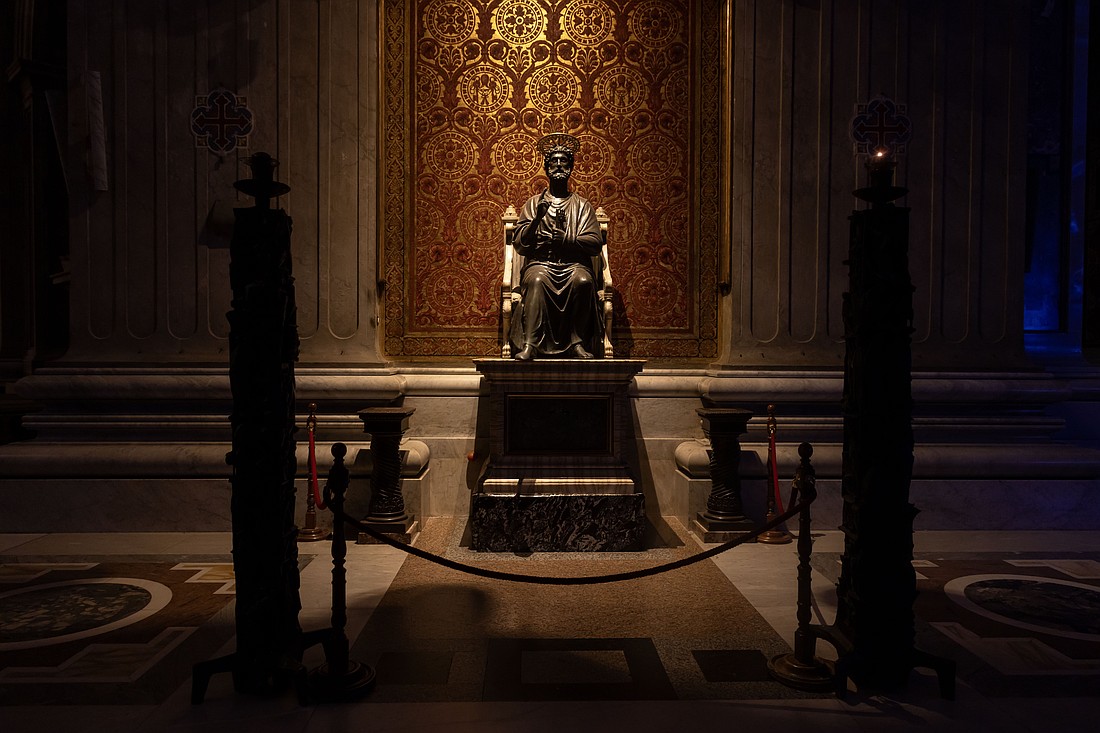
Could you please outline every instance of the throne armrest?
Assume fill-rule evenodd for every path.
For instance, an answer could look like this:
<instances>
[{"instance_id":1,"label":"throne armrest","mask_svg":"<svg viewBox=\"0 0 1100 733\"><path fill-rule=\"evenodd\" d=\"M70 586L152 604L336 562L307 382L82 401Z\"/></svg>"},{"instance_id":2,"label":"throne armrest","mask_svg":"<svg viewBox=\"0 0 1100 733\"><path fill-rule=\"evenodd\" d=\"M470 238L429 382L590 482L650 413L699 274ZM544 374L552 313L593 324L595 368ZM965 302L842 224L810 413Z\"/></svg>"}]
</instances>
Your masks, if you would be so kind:
<instances>
[{"instance_id":1,"label":"throne armrest","mask_svg":"<svg viewBox=\"0 0 1100 733\"><path fill-rule=\"evenodd\" d=\"M511 357L510 335L513 306L519 299L518 294L514 292L516 255L512 243L515 226L519 219L515 206L509 205L501 216L504 239L504 264L501 285L501 309L502 323L501 346L501 358L507 359Z\"/></svg>"},{"instance_id":2,"label":"throne armrest","mask_svg":"<svg viewBox=\"0 0 1100 733\"><path fill-rule=\"evenodd\" d=\"M607 241L608 243L610 218L601 206L594 212L600 228L602 243L599 259L600 277L600 283L599 296L604 318L603 349L602 357L606 359L613 358L614 354L611 338L613 323L613 303L614 289L612 276L610 268Z\"/></svg>"}]
</instances>

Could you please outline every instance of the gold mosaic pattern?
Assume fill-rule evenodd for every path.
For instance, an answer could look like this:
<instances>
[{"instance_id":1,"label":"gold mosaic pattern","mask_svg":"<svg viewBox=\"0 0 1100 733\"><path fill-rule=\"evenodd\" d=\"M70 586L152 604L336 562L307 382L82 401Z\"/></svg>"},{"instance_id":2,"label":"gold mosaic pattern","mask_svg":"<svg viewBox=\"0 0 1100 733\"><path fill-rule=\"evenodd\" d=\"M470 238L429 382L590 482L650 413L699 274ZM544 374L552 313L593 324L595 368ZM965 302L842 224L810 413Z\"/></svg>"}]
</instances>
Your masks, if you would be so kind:
<instances>
[{"instance_id":1,"label":"gold mosaic pattern","mask_svg":"<svg viewBox=\"0 0 1100 733\"><path fill-rule=\"evenodd\" d=\"M698 130L717 129L718 79L695 70L717 65L720 2L709 0L703 7L685 0L386 0L383 23L383 257L386 354L409 357L484 356L499 352L499 283L502 266L500 215L509 203L518 206L547 184L534 144L547 132L568 131L582 141L572 186L611 216L611 263L617 289L617 356L710 358L716 354L716 222L699 222L700 211L717 211L717 186L694 195L704 174L717 174L717 143L701 146Z\"/></svg>"}]
</instances>

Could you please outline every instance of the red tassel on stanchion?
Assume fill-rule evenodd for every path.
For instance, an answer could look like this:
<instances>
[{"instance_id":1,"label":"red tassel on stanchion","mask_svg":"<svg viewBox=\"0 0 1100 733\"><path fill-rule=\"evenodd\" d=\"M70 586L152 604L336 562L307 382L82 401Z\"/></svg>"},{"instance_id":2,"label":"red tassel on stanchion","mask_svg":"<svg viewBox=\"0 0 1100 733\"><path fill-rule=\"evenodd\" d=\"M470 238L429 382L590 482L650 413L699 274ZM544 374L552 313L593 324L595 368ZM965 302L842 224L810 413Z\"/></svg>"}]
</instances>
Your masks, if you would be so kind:
<instances>
[{"instance_id":1,"label":"red tassel on stanchion","mask_svg":"<svg viewBox=\"0 0 1100 733\"><path fill-rule=\"evenodd\" d=\"M776 452L776 439L777 423L775 417L775 404L768 404L769 461L769 480L766 522L770 522L783 511L777 467ZM792 541L792 535L782 528L777 528L763 533L757 538L757 542L768 544L786 544Z\"/></svg>"},{"instance_id":2,"label":"red tassel on stanchion","mask_svg":"<svg viewBox=\"0 0 1100 733\"><path fill-rule=\"evenodd\" d=\"M309 488L307 492L307 502L304 526L298 530L298 541L315 541L327 539L329 535L328 531L317 526L317 509L326 509L326 504L321 500L317 474L315 445L316 415L315 417L316 403L309 403L309 414L306 422L308 434L309 456Z\"/></svg>"}]
</instances>

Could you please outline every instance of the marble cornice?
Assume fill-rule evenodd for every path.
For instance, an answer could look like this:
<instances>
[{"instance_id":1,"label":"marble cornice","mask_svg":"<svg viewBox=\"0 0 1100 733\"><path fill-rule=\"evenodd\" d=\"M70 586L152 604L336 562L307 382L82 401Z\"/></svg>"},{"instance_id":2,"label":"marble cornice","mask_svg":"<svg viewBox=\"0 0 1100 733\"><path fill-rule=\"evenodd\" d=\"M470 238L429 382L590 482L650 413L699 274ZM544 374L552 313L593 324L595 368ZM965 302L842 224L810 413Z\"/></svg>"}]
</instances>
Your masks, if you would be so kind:
<instances>
[{"instance_id":1,"label":"marble cornice","mask_svg":"<svg viewBox=\"0 0 1100 733\"><path fill-rule=\"evenodd\" d=\"M943 444L918 442L914 447L913 480L936 479L1004 480L1006 476L1016 479L1045 479L1056 480L1100 478L1100 450L1075 445L1051 443L991 443ZM706 441L695 439L680 444L675 450L675 460L679 469L692 478L709 477L709 460ZM820 479L839 479L842 471L842 444L814 442L813 464ZM768 478L768 444L743 441L740 471L743 478L752 479ZM777 446L776 453L781 472L798 465L797 443L787 442Z\"/></svg>"},{"instance_id":2,"label":"marble cornice","mask_svg":"<svg viewBox=\"0 0 1100 733\"><path fill-rule=\"evenodd\" d=\"M231 400L227 367L46 367L16 382L12 391L20 397L46 405L94 400L194 402ZM698 368L663 368L646 366L634 379L630 395L643 398L658 397L702 398L719 403L836 403L841 397L844 376L840 370L744 370L714 374ZM347 402L395 399L401 396L475 396L483 392L480 375L472 365L455 367L405 365L386 368L322 367L296 366L296 385L298 400ZM1022 404L1036 406L1069 400L1074 394L1074 386L1050 372L916 372L912 379L913 400L919 404Z\"/></svg>"}]
</instances>

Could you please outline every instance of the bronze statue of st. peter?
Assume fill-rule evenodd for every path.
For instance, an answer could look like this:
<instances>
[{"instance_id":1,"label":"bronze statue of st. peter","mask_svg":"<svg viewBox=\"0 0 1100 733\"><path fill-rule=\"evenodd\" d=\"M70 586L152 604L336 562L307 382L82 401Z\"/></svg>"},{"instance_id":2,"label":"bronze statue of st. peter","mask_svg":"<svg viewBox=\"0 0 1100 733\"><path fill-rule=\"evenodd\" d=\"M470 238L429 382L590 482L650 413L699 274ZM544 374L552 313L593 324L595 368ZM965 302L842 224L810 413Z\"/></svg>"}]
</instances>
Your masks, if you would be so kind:
<instances>
[{"instance_id":1,"label":"bronze statue of st. peter","mask_svg":"<svg viewBox=\"0 0 1100 733\"><path fill-rule=\"evenodd\" d=\"M599 256L603 243L594 208L587 200L568 189L568 181L573 169L575 152L579 149L579 141L571 135L556 133L544 137L539 144L549 185L541 194L531 197L523 207L512 240L516 252L523 257L518 310L512 320L510 336L516 359L529 361L537 356L591 358L603 331L603 315L598 301L596 280L593 271L593 258Z\"/></svg>"}]
</instances>

